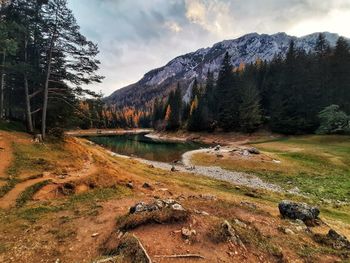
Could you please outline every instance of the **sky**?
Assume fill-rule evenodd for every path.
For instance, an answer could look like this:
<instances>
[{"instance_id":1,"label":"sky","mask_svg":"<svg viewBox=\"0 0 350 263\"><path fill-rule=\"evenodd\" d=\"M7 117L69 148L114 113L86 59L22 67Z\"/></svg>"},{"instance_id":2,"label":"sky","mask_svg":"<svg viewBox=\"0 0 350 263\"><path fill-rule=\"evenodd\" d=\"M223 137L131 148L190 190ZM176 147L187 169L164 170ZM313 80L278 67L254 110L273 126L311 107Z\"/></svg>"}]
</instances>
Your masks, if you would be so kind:
<instances>
[{"instance_id":1,"label":"sky","mask_svg":"<svg viewBox=\"0 0 350 263\"><path fill-rule=\"evenodd\" d=\"M88 86L89 88L97 92L101 91L106 96L116 90L138 81L150 70L163 66L172 59L180 55L210 46L225 39L233 39L248 33L254 32L271 34L279 32L285 32L291 35L301 36L316 32L322 32L326 31L350 37L350 0L68 0L69 6L73 11L83 34L90 40L98 44L100 51L99 58L101 62L100 72L105 78L102 84Z\"/></svg>"}]
</instances>

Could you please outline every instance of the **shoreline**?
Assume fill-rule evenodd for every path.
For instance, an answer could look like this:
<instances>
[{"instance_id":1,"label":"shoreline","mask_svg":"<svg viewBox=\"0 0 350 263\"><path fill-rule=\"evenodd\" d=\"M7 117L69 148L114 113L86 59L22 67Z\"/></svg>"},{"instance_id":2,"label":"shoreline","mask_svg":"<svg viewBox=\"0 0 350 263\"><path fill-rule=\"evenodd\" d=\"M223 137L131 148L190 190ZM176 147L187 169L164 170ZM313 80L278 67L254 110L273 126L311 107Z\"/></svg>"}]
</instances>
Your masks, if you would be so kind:
<instances>
[{"instance_id":1,"label":"shoreline","mask_svg":"<svg viewBox=\"0 0 350 263\"><path fill-rule=\"evenodd\" d=\"M170 171L173 168L175 168L176 172L181 172L194 174L228 182L240 186L244 186L256 189L268 190L273 192L284 193L288 192L281 187L277 185L271 183L267 183L257 176L252 174L241 172L230 171L217 166L194 166L191 162L191 158L193 154L206 152L213 151L213 148L206 148L194 150L186 152L182 155L182 162L174 164L156 161L153 161L137 157L132 157L125 155L119 154L111 151L107 149L102 146L100 146L112 156L127 159L135 160L147 165L151 165L156 168ZM228 151L230 150L225 148L223 151Z\"/></svg>"},{"instance_id":2,"label":"shoreline","mask_svg":"<svg viewBox=\"0 0 350 263\"><path fill-rule=\"evenodd\" d=\"M133 134L152 133L154 129L134 129L126 130L106 129L90 129L88 130L74 130L65 132L65 135L70 136L78 137L91 136L111 136L118 135Z\"/></svg>"}]
</instances>

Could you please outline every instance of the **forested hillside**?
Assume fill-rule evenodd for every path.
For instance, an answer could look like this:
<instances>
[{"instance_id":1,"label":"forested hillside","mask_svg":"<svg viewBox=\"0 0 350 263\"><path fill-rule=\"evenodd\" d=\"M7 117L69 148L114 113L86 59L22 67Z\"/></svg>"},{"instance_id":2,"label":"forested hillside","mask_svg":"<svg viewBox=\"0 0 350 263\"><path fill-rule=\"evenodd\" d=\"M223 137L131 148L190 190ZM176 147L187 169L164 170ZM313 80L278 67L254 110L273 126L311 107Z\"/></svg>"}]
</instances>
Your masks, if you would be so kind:
<instances>
[{"instance_id":1,"label":"forested hillside","mask_svg":"<svg viewBox=\"0 0 350 263\"><path fill-rule=\"evenodd\" d=\"M322 133L344 133L349 132L350 97L350 46L346 39L340 37L337 41L335 48L331 48L324 35L319 34L314 50L307 53L303 50L296 47L294 41L291 41L286 57L277 56L270 62L258 60L253 63L237 67L231 66L229 54L225 54L217 80L208 69L206 85L200 85L195 79L189 103L181 103L181 91L179 87L171 93L167 101L163 102L156 100L153 107L153 124L156 128L172 130L182 126L191 131L213 130L219 128L225 131L239 131L251 133L261 127L267 128L280 133L293 134L312 133L316 131Z\"/></svg>"}]
</instances>

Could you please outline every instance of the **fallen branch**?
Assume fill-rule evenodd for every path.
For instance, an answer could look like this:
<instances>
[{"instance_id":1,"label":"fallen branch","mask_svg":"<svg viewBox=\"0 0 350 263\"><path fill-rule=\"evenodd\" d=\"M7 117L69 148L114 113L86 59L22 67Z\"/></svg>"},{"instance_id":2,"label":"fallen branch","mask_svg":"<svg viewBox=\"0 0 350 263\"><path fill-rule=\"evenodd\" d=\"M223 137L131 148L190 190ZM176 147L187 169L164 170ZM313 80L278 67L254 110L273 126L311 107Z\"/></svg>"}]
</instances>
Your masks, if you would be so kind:
<instances>
[{"instance_id":1,"label":"fallen branch","mask_svg":"<svg viewBox=\"0 0 350 263\"><path fill-rule=\"evenodd\" d=\"M194 258L205 259L205 257L198 254L183 254L179 255L156 255L153 257L158 258Z\"/></svg>"},{"instance_id":2,"label":"fallen branch","mask_svg":"<svg viewBox=\"0 0 350 263\"><path fill-rule=\"evenodd\" d=\"M133 236L138 242L139 246L143 252L146 257L148 261L148 263L152 263L152 261L146 250L138 238L134 235Z\"/></svg>"},{"instance_id":3,"label":"fallen branch","mask_svg":"<svg viewBox=\"0 0 350 263\"><path fill-rule=\"evenodd\" d=\"M119 256L114 256L116 257L111 257L104 259L99 260L97 261L92 262L94 263L105 263L107 262L114 263L116 259L117 261L118 257Z\"/></svg>"}]
</instances>

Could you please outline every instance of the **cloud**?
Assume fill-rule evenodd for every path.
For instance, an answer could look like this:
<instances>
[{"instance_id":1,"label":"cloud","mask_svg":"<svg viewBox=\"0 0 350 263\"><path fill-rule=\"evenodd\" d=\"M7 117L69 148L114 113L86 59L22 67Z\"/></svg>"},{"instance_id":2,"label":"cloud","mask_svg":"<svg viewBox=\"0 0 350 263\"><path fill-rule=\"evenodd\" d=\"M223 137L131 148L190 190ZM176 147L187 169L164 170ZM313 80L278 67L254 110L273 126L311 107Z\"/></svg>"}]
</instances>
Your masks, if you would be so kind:
<instances>
[{"instance_id":1,"label":"cloud","mask_svg":"<svg viewBox=\"0 0 350 263\"><path fill-rule=\"evenodd\" d=\"M174 0L68 0L69 4L75 15L83 33L90 39L98 44L101 52L98 58L102 61L101 74L106 76L104 83L91 88L95 90L101 90L107 95L118 89L137 81L149 70L162 66L176 56L209 46L222 40L235 38L250 32L267 33L286 32L298 36L319 31L330 31L350 37L350 28L346 25L350 24L350 0L342 0L323 1L315 0Z\"/></svg>"}]
</instances>

